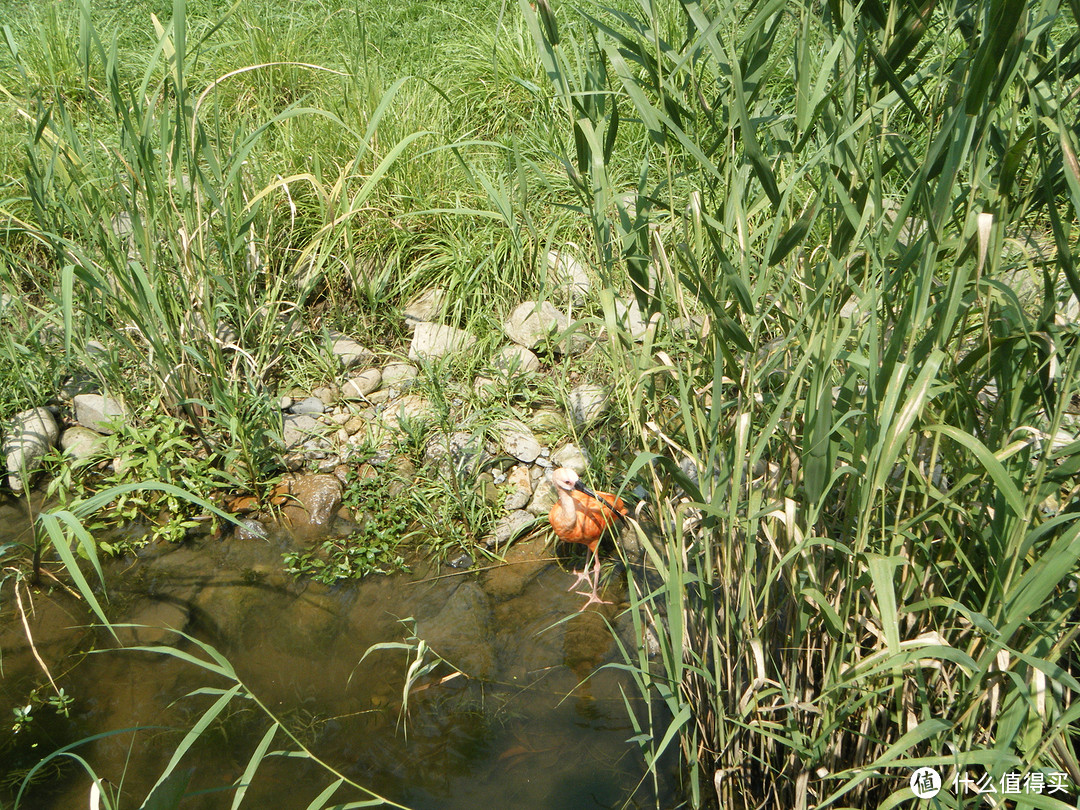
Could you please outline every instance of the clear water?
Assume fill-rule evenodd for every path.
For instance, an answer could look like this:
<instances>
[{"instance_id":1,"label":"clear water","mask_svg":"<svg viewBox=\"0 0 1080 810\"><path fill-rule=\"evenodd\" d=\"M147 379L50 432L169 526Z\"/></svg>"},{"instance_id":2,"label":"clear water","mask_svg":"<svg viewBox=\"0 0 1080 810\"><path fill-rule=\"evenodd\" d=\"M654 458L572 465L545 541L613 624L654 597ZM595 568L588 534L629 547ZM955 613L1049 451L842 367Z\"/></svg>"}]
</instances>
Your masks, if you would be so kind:
<instances>
[{"instance_id":1,"label":"clear water","mask_svg":"<svg viewBox=\"0 0 1080 810\"><path fill-rule=\"evenodd\" d=\"M343 774L402 805L421 810L460 808L596 808L657 806L650 782L642 779L642 767L623 697L634 692L619 671L601 666L619 659L605 616L633 644L615 606L576 615L583 598L565 591L573 578L537 548L513 565L485 572L421 571L330 588L294 580L281 573L281 554L289 539L271 541L207 540L193 546L167 547L110 569L110 612L117 620L182 629L224 653L250 691L316 754ZM140 728L81 745L77 752L121 791L121 807L137 807L182 739L215 697L190 693L231 684L192 665L161 654L118 649L101 630L89 628L85 606L58 588L36 592L31 626L38 652L75 703L68 721L42 706L27 729L15 735L0 726L0 758L7 763L9 785L0 785L0 806L7 807L14 793L11 776L61 746L102 732ZM180 763L192 776L183 808L229 808L234 795L227 789L242 773L270 721L248 701L235 700ZM261 764L244 807L303 808L333 779L322 769L297 759L269 758ZM1 717L6 719L43 677L25 640L8 585L0 594ZM44 810L87 806L89 777L69 762L36 785L20 806ZM409 659L404 651L363 652L375 643L403 641L413 629L463 674L444 664L418 685L402 711L402 690ZM196 647L163 628L125 636L126 644L166 642L195 654ZM291 747L280 733L270 750ZM361 798L341 791L338 802Z\"/></svg>"}]
</instances>

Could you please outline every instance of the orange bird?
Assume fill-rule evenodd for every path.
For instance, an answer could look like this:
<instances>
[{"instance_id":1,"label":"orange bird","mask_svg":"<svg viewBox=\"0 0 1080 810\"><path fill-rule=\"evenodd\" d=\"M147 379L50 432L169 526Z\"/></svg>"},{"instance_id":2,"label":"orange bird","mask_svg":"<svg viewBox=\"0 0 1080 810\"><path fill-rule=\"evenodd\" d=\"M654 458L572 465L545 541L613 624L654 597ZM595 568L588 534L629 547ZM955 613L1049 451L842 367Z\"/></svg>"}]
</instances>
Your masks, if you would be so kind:
<instances>
[{"instance_id":1,"label":"orange bird","mask_svg":"<svg viewBox=\"0 0 1080 810\"><path fill-rule=\"evenodd\" d=\"M586 595L588 599L579 612L594 603L610 605L598 596L600 566L598 548L601 536L627 515L627 508L621 499L610 493L589 491L580 481L576 472L568 468L558 468L553 473L552 478L559 500L549 513L549 520L557 537L563 541L585 544L594 556L595 562L591 573L585 571L575 572L577 579L568 590L572 590L587 580L591 586L591 592L576 591L581 595Z\"/></svg>"}]
</instances>

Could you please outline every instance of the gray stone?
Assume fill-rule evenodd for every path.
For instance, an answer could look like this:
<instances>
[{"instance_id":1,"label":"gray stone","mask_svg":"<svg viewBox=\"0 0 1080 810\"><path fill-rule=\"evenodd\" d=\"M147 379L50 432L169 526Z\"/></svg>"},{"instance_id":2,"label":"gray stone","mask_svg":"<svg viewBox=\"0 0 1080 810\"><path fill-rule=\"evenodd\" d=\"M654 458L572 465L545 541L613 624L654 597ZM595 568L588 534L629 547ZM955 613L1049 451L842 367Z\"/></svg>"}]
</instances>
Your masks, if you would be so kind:
<instances>
[{"instance_id":1,"label":"gray stone","mask_svg":"<svg viewBox=\"0 0 1080 810\"><path fill-rule=\"evenodd\" d=\"M115 236L122 239L132 236L134 229L131 217L129 213L125 211L121 211L112 217L110 224L110 229Z\"/></svg>"},{"instance_id":2,"label":"gray stone","mask_svg":"<svg viewBox=\"0 0 1080 810\"><path fill-rule=\"evenodd\" d=\"M558 411L551 409L541 408L533 413L530 421L536 430L545 431L559 431L565 429L566 424L563 414Z\"/></svg>"},{"instance_id":3,"label":"gray stone","mask_svg":"<svg viewBox=\"0 0 1080 810\"><path fill-rule=\"evenodd\" d=\"M476 475L484 464L491 459L481 436L460 430L448 436L441 432L434 433L427 442L424 449L424 463L431 465L437 465L444 476L452 472L471 477Z\"/></svg>"},{"instance_id":4,"label":"gray stone","mask_svg":"<svg viewBox=\"0 0 1080 810\"><path fill-rule=\"evenodd\" d=\"M384 388L402 387L416 378L418 374L418 370L413 364L401 362L389 363L382 369L381 382L381 386Z\"/></svg>"},{"instance_id":5,"label":"gray stone","mask_svg":"<svg viewBox=\"0 0 1080 810\"><path fill-rule=\"evenodd\" d=\"M340 399L340 392L336 386L332 385L326 385L315 388L311 393L311 395L321 400L325 405L329 406L335 404Z\"/></svg>"},{"instance_id":6,"label":"gray stone","mask_svg":"<svg viewBox=\"0 0 1080 810\"><path fill-rule=\"evenodd\" d=\"M338 357L344 368L349 369L358 365L370 363L374 360L374 354L365 347L353 339L342 335L331 334L332 343L331 348L334 355Z\"/></svg>"},{"instance_id":7,"label":"gray stone","mask_svg":"<svg viewBox=\"0 0 1080 810\"><path fill-rule=\"evenodd\" d=\"M537 482L533 492L533 496L526 508L527 513L537 516L546 516L558 500L558 496L555 487L551 484L550 480L546 477Z\"/></svg>"},{"instance_id":8,"label":"gray stone","mask_svg":"<svg viewBox=\"0 0 1080 810\"><path fill-rule=\"evenodd\" d=\"M421 322L416 325L408 356L412 360L423 358L434 359L457 351L461 351L469 348L476 342L476 338L468 332L454 327L426 322Z\"/></svg>"},{"instance_id":9,"label":"gray stone","mask_svg":"<svg viewBox=\"0 0 1080 810\"><path fill-rule=\"evenodd\" d=\"M223 320L218 320L215 326L214 338L224 348L238 348L240 336L236 329L232 327L229 323Z\"/></svg>"},{"instance_id":10,"label":"gray stone","mask_svg":"<svg viewBox=\"0 0 1080 810\"><path fill-rule=\"evenodd\" d=\"M563 297L568 296L573 304L580 305L585 301L591 285L590 280L581 263L574 255L567 251L550 250L547 255L548 274Z\"/></svg>"},{"instance_id":11,"label":"gray stone","mask_svg":"<svg viewBox=\"0 0 1080 810\"><path fill-rule=\"evenodd\" d=\"M366 428L368 424L373 417L373 413L360 412L355 414L350 414L348 420L343 424L343 428L350 437L354 436Z\"/></svg>"},{"instance_id":12,"label":"gray stone","mask_svg":"<svg viewBox=\"0 0 1080 810\"><path fill-rule=\"evenodd\" d=\"M275 489L273 497L283 499L281 510L282 519L298 537L307 539L326 533L342 503L343 486L336 476L328 474L286 475ZM331 471L338 463L336 458L330 466Z\"/></svg>"},{"instance_id":13,"label":"gray stone","mask_svg":"<svg viewBox=\"0 0 1080 810\"><path fill-rule=\"evenodd\" d=\"M342 385L341 392L343 397L347 400L361 400L379 388L382 381L382 374L378 368L369 368L351 377Z\"/></svg>"},{"instance_id":14,"label":"gray stone","mask_svg":"<svg viewBox=\"0 0 1080 810\"><path fill-rule=\"evenodd\" d=\"M705 335L705 319L699 316L694 316L689 318L681 317L677 317L670 320L669 327L672 335L680 339L687 340L701 340Z\"/></svg>"},{"instance_id":15,"label":"gray stone","mask_svg":"<svg viewBox=\"0 0 1080 810\"><path fill-rule=\"evenodd\" d=\"M45 454L55 445L59 436L59 427L51 411L44 406L17 413L4 427L3 449L6 460L9 487L18 494L23 491L23 477L29 478L31 473L36 470Z\"/></svg>"},{"instance_id":16,"label":"gray stone","mask_svg":"<svg viewBox=\"0 0 1080 810\"><path fill-rule=\"evenodd\" d=\"M250 518L241 518L239 521L240 525L236 527L234 534L235 538L240 541L263 540L267 539L267 532L264 526L259 520Z\"/></svg>"},{"instance_id":17,"label":"gray stone","mask_svg":"<svg viewBox=\"0 0 1080 810\"><path fill-rule=\"evenodd\" d=\"M110 434L114 432L116 421L122 421L127 415L126 409L120 401L97 394L80 394L73 397L76 420L79 424L103 434Z\"/></svg>"},{"instance_id":18,"label":"gray stone","mask_svg":"<svg viewBox=\"0 0 1080 810\"><path fill-rule=\"evenodd\" d=\"M76 461L91 459L97 455L105 443L104 437L95 431L80 425L73 425L65 430L60 438L60 447L68 457Z\"/></svg>"},{"instance_id":19,"label":"gray stone","mask_svg":"<svg viewBox=\"0 0 1080 810\"><path fill-rule=\"evenodd\" d=\"M502 448L510 455L522 462L531 463L540 455L541 448L540 444L529 428L520 421L507 419L501 421L495 425L494 430L499 439Z\"/></svg>"},{"instance_id":20,"label":"gray stone","mask_svg":"<svg viewBox=\"0 0 1080 810\"><path fill-rule=\"evenodd\" d=\"M424 397L417 395L407 395L388 404L381 416L381 422L387 429L399 429L402 420L412 420L424 422L431 421L434 417L429 401Z\"/></svg>"},{"instance_id":21,"label":"gray stone","mask_svg":"<svg viewBox=\"0 0 1080 810\"><path fill-rule=\"evenodd\" d=\"M513 510L501 517L496 523L490 536L485 539L485 545L492 549L504 546L534 523L535 519L534 515L524 510Z\"/></svg>"},{"instance_id":22,"label":"gray stone","mask_svg":"<svg viewBox=\"0 0 1080 810\"><path fill-rule=\"evenodd\" d=\"M540 303L528 301L517 306L502 326L508 338L518 345L531 349L567 329L569 325L568 318L547 301Z\"/></svg>"},{"instance_id":23,"label":"gray stone","mask_svg":"<svg viewBox=\"0 0 1080 810\"><path fill-rule=\"evenodd\" d=\"M311 396L293 404L288 410L293 414L301 415L308 414L321 414L325 412L326 407L323 401L317 397Z\"/></svg>"},{"instance_id":24,"label":"gray stone","mask_svg":"<svg viewBox=\"0 0 1080 810\"><path fill-rule=\"evenodd\" d=\"M411 329L415 329L419 323L434 321L445 305L447 291L440 288L429 288L411 299L406 305L402 313L406 324Z\"/></svg>"},{"instance_id":25,"label":"gray stone","mask_svg":"<svg viewBox=\"0 0 1080 810\"><path fill-rule=\"evenodd\" d=\"M283 418L283 437L285 449L290 451L310 449L329 449L329 443L323 438L327 427L310 414L285 414Z\"/></svg>"},{"instance_id":26,"label":"gray stone","mask_svg":"<svg viewBox=\"0 0 1080 810\"><path fill-rule=\"evenodd\" d=\"M506 476L506 485L507 493L502 507L509 511L524 509L532 498L532 487L529 467L525 465L515 465Z\"/></svg>"},{"instance_id":27,"label":"gray stone","mask_svg":"<svg viewBox=\"0 0 1080 810\"><path fill-rule=\"evenodd\" d=\"M591 384L582 384L569 391L568 404L571 417L575 424L580 427L590 424L602 416L609 403L609 395L605 387Z\"/></svg>"},{"instance_id":28,"label":"gray stone","mask_svg":"<svg viewBox=\"0 0 1080 810\"><path fill-rule=\"evenodd\" d=\"M540 360L531 350L515 343L503 347L492 359L492 365L506 374L518 372L537 372L541 366Z\"/></svg>"},{"instance_id":29,"label":"gray stone","mask_svg":"<svg viewBox=\"0 0 1080 810\"><path fill-rule=\"evenodd\" d=\"M926 221L916 217L907 217L899 230L897 241L897 246L901 249L906 249L926 232L928 225ZM882 201L882 213L885 221L890 228L894 227L902 204L893 198L887 198Z\"/></svg>"},{"instance_id":30,"label":"gray stone","mask_svg":"<svg viewBox=\"0 0 1080 810\"><path fill-rule=\"evenodd\" d=\"M551 461L557 467L566 467L572 469L580 475L583 474L589 465L588 459L583 449L574 444L566 444L555 451L551 456Z\"/></svg>"}]
</instances>

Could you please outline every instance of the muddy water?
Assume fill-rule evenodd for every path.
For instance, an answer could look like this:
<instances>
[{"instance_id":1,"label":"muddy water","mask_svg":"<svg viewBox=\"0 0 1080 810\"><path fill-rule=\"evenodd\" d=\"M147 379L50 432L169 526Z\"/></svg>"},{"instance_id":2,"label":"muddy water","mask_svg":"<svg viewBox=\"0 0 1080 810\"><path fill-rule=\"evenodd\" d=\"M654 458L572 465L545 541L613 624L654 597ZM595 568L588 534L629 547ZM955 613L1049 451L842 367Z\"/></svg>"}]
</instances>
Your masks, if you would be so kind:
<instances>
[{"instance_id":1,"label":"muddy water","mask_svg":"<svg viewBox=\"0 0 1080 810\"><path fill-rule=\"evenodd\" d=\"M265 541L207 539L191 545L159 547L110 568L109 614L117 621L152 626L121 633L125 646L167 644L196 655L199 649L173 631L179 629L209 643L226 656L248 689L317 755L355 781L411 808L591 808L655 806L638 754L620 690L634 691L616 670L598 668L619 658L604 617L613 623L626 643L633 643L614 606L572 617L583 598L564 592L573 579L536 541L511 549L510 564L490 571L416 570L409 576L380 577L333 588L293 580L281 572L281 554L292 541L281 537ZM216 696L192 693L207 687L228 687L232 683L169 655L121 649L91 622L83 604L57 587L35 591L31 627L36 649L74 702L69 720L42 706L27 730L10 735L7 717L44 678L26 642L9 583L0 593L0 720L0 770L26 768L54 749L102 732L143 728L100 738L77 749L96 771L123 791L122 806L137 807L184 736ZM187 792L208 791L185 800L183 808L228 808L233 793L222 791L240 776L270 722L249 700L236 699L181 762L193 775ZM332 780L322 769L297 759L274 758L261 765L244 807L304 808ZM86 807L89 779L69 762L44 780L20 806L46 809ZM364 652L375 643L404 641L412 630L448 661L420 683L402 712L402 688L409 659L404 651L374 651L360 664ZM0 805L8 806L11 788L0 784ZM288 747L280 734L270 750ZM338 802L361 798L341 791Z\"/></svg>"}]
</instances>

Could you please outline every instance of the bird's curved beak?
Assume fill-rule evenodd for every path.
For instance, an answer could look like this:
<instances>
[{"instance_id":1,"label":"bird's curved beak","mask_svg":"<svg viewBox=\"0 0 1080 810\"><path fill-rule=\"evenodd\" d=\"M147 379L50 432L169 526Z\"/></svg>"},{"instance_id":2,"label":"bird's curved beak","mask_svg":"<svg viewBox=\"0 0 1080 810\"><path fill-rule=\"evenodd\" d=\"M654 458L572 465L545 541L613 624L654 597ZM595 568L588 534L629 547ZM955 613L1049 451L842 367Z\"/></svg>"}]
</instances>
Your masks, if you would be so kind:
<instances>
[{"instance_id":1,"label":"bird's curved beak","mask_svg":"<svg viewBox=\"0 0 1080 810\"><path fill-rule=\"evenodd\" d=\"M579 480L575 484L574 489L575 489L597 500L596 495Z\"/></svg>"}]
</instances>

